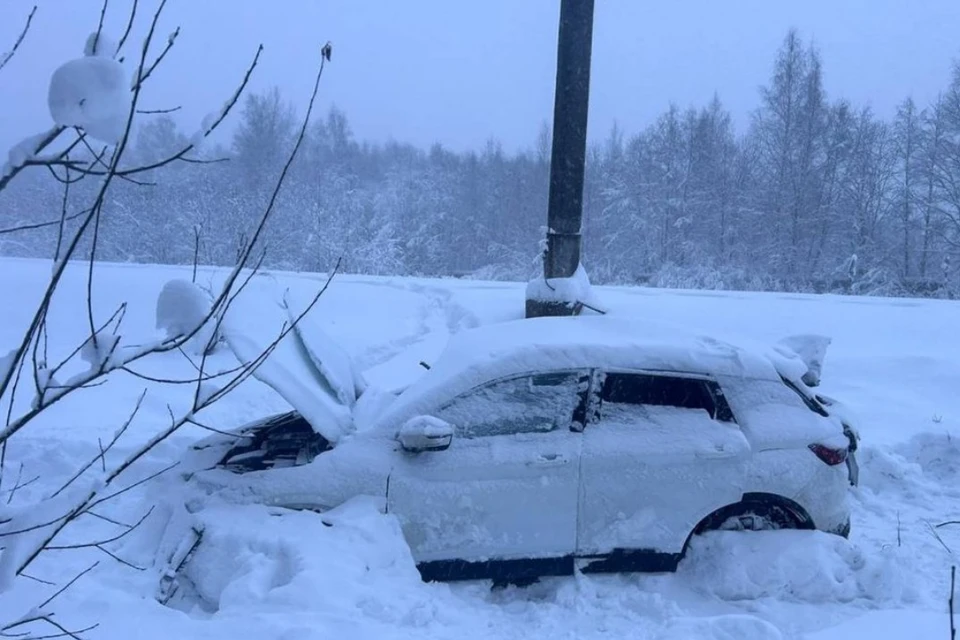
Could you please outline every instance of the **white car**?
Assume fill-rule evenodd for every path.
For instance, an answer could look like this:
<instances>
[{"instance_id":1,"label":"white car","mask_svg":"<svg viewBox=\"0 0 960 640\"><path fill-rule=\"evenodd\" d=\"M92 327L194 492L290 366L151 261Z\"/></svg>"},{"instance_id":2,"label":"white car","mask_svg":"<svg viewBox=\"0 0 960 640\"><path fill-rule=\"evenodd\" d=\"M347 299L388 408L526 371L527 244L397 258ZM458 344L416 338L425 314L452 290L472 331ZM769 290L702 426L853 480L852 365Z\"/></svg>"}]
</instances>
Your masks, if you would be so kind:
<instances>
[{"instance_id":1,"label":"white car","mask_svg":"<svg viewBox=\"0 0 960 640\"><path fill-rule=\"evenodd\" d=\"M687 337L667 328L606 317L528 319L473 329L457 334L429 371L399 394L387 395L368 389L355 398L354 376L344 383L351 422L341 413L307 406L242 428L235 437L216 435L194 446L188 484L195 493L187 509L202 510L208 497L325 512L356 496L377 496L385 512L396 515L424 580L484 579L517 583L547 575L624 570L673 571L693 536L712 529L813 528L846 536L851 526L847 487L856 481L853 454L858 436L812 390L803 382L811 363L783 348L747 349L709 338ZM266 378L282 391L282 374ZM287 394L303 404L303 388ZM331 414L327 424L316 424L324 410Z\"/></svg>"}]
</instances>

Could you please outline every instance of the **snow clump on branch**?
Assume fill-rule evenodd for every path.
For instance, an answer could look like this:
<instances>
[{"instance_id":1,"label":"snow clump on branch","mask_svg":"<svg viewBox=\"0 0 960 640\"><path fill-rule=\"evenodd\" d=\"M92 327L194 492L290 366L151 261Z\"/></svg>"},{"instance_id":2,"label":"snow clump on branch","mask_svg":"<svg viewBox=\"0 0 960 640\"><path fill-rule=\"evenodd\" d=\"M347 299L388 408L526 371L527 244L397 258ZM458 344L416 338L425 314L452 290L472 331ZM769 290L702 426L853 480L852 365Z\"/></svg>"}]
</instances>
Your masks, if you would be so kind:
<instances>
[{"instance_id":1,"label":"snow clump on branch","mask_svg":"<svg viewBox=\"0 0 960 640\"><path fill-rule=\"evenodd\" d=\"M112 41L102 34L94 34L87 40L83 57L68 61L55 70L51 78L48 96L48 104L51 116L55 123L61 126L79 128L89 136L107 144L117 143L124 133L128 119L131 99L126 74L121 63L108 56L105 51L110 49Z\"/></svg>"}]
</instances>

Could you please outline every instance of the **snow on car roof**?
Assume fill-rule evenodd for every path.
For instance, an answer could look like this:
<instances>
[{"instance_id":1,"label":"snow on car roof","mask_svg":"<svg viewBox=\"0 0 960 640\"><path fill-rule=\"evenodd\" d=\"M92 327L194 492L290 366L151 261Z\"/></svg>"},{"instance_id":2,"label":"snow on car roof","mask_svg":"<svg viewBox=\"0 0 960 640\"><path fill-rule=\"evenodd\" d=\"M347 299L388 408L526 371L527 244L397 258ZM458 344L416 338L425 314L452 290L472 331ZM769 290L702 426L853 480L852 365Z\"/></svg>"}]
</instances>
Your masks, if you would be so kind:
<instances>
[{"instance_id":1,"label":"snow on car roof","mask_svg":"<svg viewBox=\"0 0 960 640\"><path fill-rule=\"evenodd\" d=\"M452 337L447 347L428 372L404 392L376 421L378 427L392 429L413 416L436 409L437 405L488 381L532 372L599 367L730 375L779 381L779 375L772 358L783 356L761 348L748 349L709 337L689 334L671 327L642 320L611 316L579 316L526 319L488 325L460 332Z\"/></svg>"}]
</instances>

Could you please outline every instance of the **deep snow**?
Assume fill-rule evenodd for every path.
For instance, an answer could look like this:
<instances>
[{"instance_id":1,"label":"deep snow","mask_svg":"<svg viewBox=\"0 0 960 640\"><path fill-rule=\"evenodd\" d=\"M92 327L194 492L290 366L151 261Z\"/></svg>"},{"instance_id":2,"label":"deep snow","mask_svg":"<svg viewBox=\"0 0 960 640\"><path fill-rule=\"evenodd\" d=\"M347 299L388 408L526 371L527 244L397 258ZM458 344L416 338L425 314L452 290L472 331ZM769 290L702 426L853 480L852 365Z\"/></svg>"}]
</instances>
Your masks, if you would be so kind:
<instances>
[{"instance_id":1,"label":"deep snow","mask_svg":"<svg viewBox=\"0 0 960 640\"><path fill-rule=\"evenodd\" d=\"M361 499L327 515L331 528L313 514L277 513L263 507L225 507L189 570L206 608L164 607L153 600L158 575L150 565L161 532L151 525L111 549L146 571L136 571L93 551L49 553L32 571L38 577L62 582L97 559L101 564L58 600L58 617L79 627L98 622L93 638L475 638L580 638L609 637L734 639L949 637L946 611L952 550L960 545L960 525L934 526L960 517L960 395L955 392L960 380L960 304L942 301L598 288L594 291L610 313L636 316L723 338L771 343L792 334L817 334L833 338L824 365L822 391L852 405L862 428L861 485L853 494L853 531L849 541L814 532L710 535L698 541L677 574L552 578L532 587L491 592L488 584L421 584L395 522ZM518 318L523 310L525 284L338 276L315 310L314 321L361 363L371 384L400 384L423 371L418 362L435 360L450 334L469 327ZM42 478L19 492L13 502L25 502L59 486L75 461L97 452L97 438L109 438L126 417L146 383L126 373L53 407L39 424L17 435L9 450L7 472ZM104 319L121 300L129 302L123 340L133 344L156 338L156 297L168 279L190 277L186 268L101 265L95 287L96 307ZM0 354L13 345L50 273L48 262L2 259L0 282L5 311L0 322ZM66 352L83 339L83 268L69 269L61 298L55 301L50 330L52 352ZM202 417L224 429L288 407L268 386L252 380ZM166 423L168 402L178 406L188 401L193 389L165 389L151 388L118 457ZM206 432L191 427L157 448L130 479L164 468ZM135 522L164 490L163 479L128 494L107 510L112 518ZM193 366L177 353L136 364L140 372L163 376L189 376ZM306 299L325 279L314 274L276 274L295 296ZM53 588L31 583L0 603L4 611L27 607ZM66 533L71 542L116 532L107 522L87 518ZM227 350L212 357L212 367L233 366Z\"/></svg>"}]
</instances>

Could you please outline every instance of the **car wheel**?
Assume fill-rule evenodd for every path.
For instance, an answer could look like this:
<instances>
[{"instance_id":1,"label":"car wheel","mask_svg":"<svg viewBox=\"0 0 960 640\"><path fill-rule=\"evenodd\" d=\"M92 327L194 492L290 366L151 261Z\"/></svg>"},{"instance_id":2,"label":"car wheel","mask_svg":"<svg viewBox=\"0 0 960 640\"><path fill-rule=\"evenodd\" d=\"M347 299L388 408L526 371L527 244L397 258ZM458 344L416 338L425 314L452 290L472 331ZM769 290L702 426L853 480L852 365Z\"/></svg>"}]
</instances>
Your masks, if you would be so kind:
<instances>
[{"instance_id":1,"label":"car wheel","mask_svg":"<svg viewBox=\"0 0 960 640\"><path fill-rule=\"evenodd\" d=\"M697 528L694 533L696 535L715 530L732 531L756 531L804 528L804 524L794 512L783 505L772 503L755 502L753 503L742 503L721 509L704 520Z\"/></svg>"}]
</instances>

